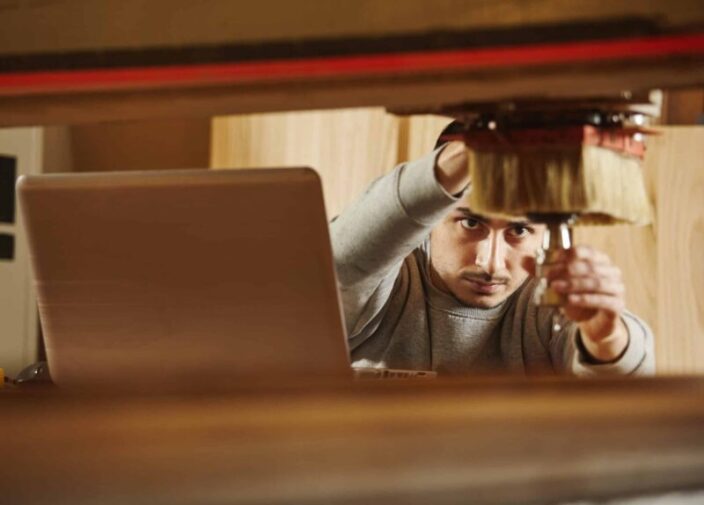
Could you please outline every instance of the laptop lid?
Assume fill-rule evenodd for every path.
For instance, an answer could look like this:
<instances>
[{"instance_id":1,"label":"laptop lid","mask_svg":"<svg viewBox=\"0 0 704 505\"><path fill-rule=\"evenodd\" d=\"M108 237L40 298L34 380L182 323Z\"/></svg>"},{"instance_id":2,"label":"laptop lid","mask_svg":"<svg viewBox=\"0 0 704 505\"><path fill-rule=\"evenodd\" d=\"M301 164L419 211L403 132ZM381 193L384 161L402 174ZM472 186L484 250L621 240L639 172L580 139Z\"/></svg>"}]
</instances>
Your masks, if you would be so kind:
<instances>
[{"instance_id":1,"label":"laptop lid","mask_svg":"<svg viewBox=\"0 0 704 505\"><path fill-rule=\"evenodd\" d=\"M312 169L206 170L108 173L59 174L22 177L18 182L20 205L25 218L49 366L54 382L60 385L150 384L155 385L244 379L266 376L325 376L350 374L346 340L319 177Z\"/></svg>"}]
</instances>

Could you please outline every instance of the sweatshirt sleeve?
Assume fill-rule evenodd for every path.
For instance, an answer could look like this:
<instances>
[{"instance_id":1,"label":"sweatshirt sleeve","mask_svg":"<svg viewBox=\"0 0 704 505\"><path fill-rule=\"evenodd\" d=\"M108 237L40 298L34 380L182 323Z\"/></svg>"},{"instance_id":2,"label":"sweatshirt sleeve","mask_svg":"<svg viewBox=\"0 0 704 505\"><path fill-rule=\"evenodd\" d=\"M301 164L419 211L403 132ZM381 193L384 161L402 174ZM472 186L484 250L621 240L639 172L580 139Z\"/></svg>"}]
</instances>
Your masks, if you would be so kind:
<instances>
[{"instance_id":1,"label":"sweatshirt sleeve","mask_svg":"<svg viewBox=\"0 0 704 505\"><path fill-rule=\"evenodd\" d=\"M331 238L348 333L351 338L380 313L391 295L404 258L422 243L434 225L446 214L457 199L445 191L436 180L434 167L442 146L421 159L399 165L390 173L376 180L368 190L331 223Z\"/></svg>"},{"instance_id":2,"label":"sweatshirt sleeve","mask_svg":"<svg viewBox=\"0 0 704 505\"><path fill-rule=\"evenodd\" d=\"M569 323L551 339L551 353L553 357L553 361L557 360L556 365L564 371L581 376L610 375L651 375L655 374L654 342L653 333L644 321L629 312L625 312L622 317L629 336L627 348L617 361L605 363L599 363L590 358L582 343L577 324Z\"/></svg>"}]
</instances>

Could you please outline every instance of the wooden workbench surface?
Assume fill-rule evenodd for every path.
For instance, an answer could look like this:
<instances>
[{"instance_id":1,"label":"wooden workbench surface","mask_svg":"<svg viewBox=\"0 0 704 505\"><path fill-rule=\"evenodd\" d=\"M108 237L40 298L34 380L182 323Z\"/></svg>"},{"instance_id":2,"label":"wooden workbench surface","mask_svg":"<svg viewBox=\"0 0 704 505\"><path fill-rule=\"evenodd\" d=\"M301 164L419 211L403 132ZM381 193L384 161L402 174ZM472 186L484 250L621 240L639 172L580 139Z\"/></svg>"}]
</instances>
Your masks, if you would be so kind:
<instances>
[{"instance_id":1,"label":"wooden workbench surface","mask_svg":"<svg viewBox=\"0 0 704 505\"><path fill-rule=\"evenodd\" d=\"M328 384L314 383L260 386L227 391L125 394L11 391L1 394L3 468L0 493L3 503L116 503L147 504L320 503L471 503L476 504L543 503L704 487L704 378L621 379L595 380L498 380L374 381Z\"/></svg>"}]
</instances>

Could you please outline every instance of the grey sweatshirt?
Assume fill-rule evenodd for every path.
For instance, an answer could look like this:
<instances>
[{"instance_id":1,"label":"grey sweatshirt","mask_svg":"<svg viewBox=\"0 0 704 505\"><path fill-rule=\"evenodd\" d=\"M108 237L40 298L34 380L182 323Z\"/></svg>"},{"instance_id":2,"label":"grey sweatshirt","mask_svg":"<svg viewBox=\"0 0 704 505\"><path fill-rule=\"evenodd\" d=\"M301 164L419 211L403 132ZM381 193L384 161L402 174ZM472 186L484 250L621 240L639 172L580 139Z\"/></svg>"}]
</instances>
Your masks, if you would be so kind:
<instances>
[{"instance_id":1,"label":"grey sweatshirt","mask_svg":"<svg viewBox=\"0 0 704 505\"><path fill-rule=\"evenodd\" d=\"M554 320L555 310L536 306L532 300L536 280L530 278L514 293L497 307L486 309L466 306L452 296L437 289L430 281L428 239L431 230L450 210L457 199L446 193L435 179L434 166L441 148L422 159L399 165L390 173L374 182L365 193L331 224L333 248L344 310L353 366L430 370L451 374L494 372L500 370L523 374L554 372L582 375L654 373L653 335L644 322L629 313L624 313L623 320L629 333L629 344L624 354L615 363L595 364L586 355L579 342L577 325L559 318Z\"/></svg>"}]
</instances>

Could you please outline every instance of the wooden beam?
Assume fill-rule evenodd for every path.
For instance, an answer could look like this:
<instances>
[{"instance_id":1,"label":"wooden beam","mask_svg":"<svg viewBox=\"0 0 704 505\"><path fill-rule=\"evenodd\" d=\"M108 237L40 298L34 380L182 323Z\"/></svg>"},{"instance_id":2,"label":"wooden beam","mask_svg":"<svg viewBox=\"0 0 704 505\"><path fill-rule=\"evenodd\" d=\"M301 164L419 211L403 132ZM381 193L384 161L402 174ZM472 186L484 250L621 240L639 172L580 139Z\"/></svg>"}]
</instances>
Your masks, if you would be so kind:
<instances>
[{"instance_id":1,"label":"wooden beam","mask_svg":"<svg viewBox=\"0 0 704 505\"><path fill-rule=\"evenodd\" d=\"M0 9L3 27L0 33L0 55L21 55L131 48L218 45L226 43L260 43L268 41L350 37L385 37L412 32L421 33L442 30L474 30L585 22L594 23L617 20L644 20L663 30L676 30L704 23L704 10L699 0L651 0L643 3L626 0L505 0L488 2L484 0L405 0L402 7L394 0L338 0L333 3L326 0L260 0L256 2L165 0L44 0L29 2L1 2Z\"/></svg>"},{"instance_id":2,"label":"wooden beam","mask_svg":"<svg viewBox=\"0 0 704 505\"><path fill-rule=\"evenodd\" d=\"M661 0L652 2L567 0L504 1L410 0L401 8L390 0L360 0L296 2L269 0L241 5L224 0L194 3L186 0L142 2L135 0L92 2L88 0L57 0L0 6L4 28L0 35L0 126L10 126L82 122L364 106L419 109L457 102L595 95L704 84L704 7L696 0Z\"/></svg>"},{"instance_id":3,"label":"wooden beam","mask_svg":"<svg viewBox=\"0 0 704 505\"><path fill-rule=\"evenodd\" d=\"M371 79L332 79L277 83L254 86L211 86L133 90L112 90L0 97L0 126L39 125L145 119L209 116L261 112L371 106L382 106L393 109L431 110L442 104L470 101L491 101L518 98L534 98L585 97L617 93L624 90L645 90L658 87L674 88L693 82L704 82L704 65L690 57L654 61L597 63L578 65L551 65L445 74L432 73Z\"/></svg>"},{"instance_id":4,"label":"wooden beam","mask_svg":"<svg viewBox=\"0 0 704 505\"><path fill-rule=\"evenodd\" d=\"M311 384L229 393L182 392L178 395L71 396L10 393L3 396L3 458L8 462L3 471L2 497L9 503L178 503L182 504L249 503L289 504L294 503L358 504L382 501L389 504L464 503L482 504L553 503L704 487L704 403L695 400L704 394L704 379L620 379L605 380L407 381L376 381L353 384Z\"/></svg>"}]
</instances>

